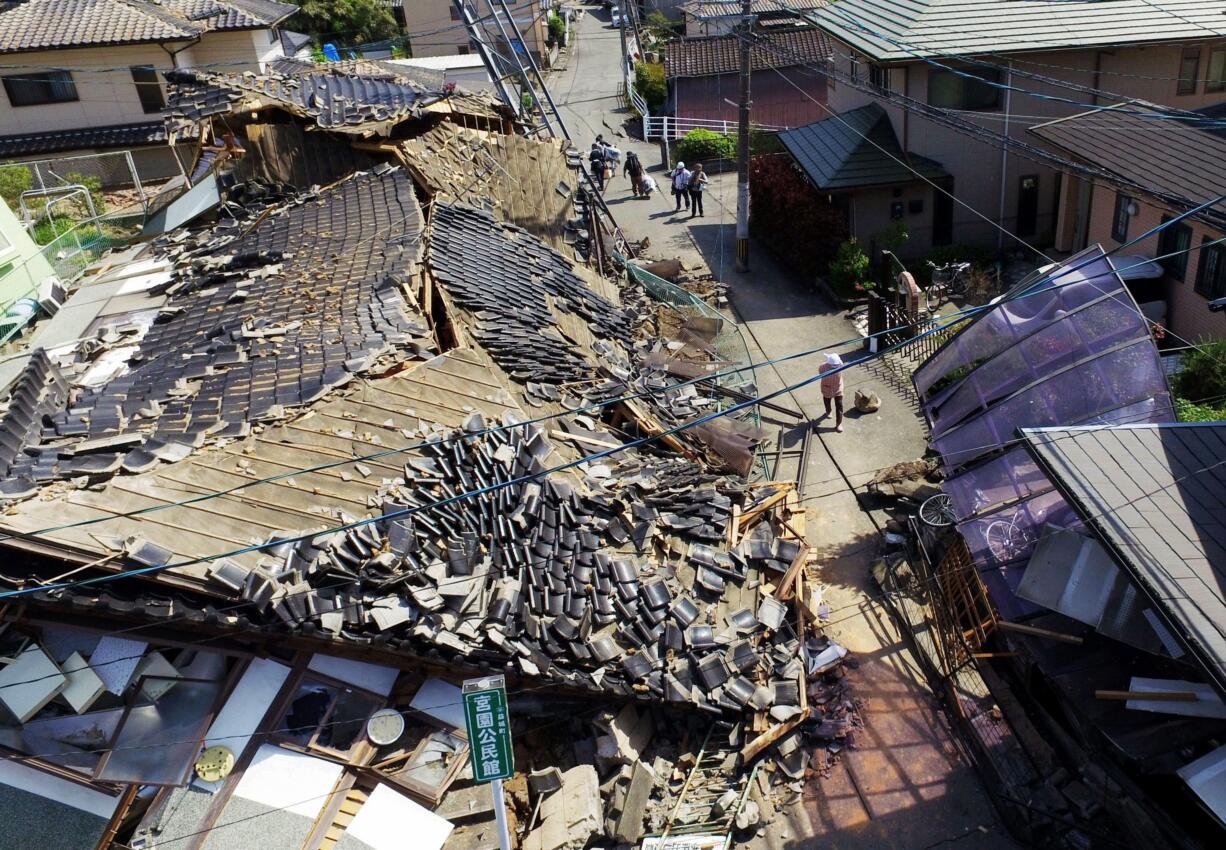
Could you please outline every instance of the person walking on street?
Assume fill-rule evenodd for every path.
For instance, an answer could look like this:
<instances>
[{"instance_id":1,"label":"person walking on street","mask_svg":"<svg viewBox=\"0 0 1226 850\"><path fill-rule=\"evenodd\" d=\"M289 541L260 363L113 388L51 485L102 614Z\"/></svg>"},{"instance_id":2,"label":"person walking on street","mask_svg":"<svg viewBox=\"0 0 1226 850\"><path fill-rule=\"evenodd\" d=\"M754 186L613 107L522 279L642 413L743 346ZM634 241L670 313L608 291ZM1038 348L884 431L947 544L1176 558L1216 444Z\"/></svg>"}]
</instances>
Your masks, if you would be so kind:
<instances>
[{"instance_id":1,"label":"person walking on street","mask_svg":"<svg viewBox=\"0 0 1226 850\"><path fill-rule=\"evenodd\" d=\"M833 402L836 415L836 432L843 432L844 405L843 401L844 385L841 371L836 371L844 365L840 356L836 353L827 354L826 362L819 367L819 374L823 375L820 382L821 390L825 411L821 419L830 415ZM831 372L835 374L826 374Z\"/></svg>"},{"instance_id":2,"label":"person walking on street","mask_svg":"<svg viewBox=\"0 0 1226 850\"><path fill-rule=\"evenodd\" d=\"M688 192L690 200L691 218L695 216L704 217L703 200L703 195L708 178L703 169L702 163L696 163L694 169L691 173L688 184Z\"/></svg>"},{"instance_id":3,"label":"person walking on street","mask_svg":"<svg viewBox=\"0 0 1226 850\"><path fill-rule=\"evenodd\" d=\"M669 173L672 183L672 192L676 201L675 212L681 211L683 200L687 211L690 207L690 203L688 190L691 172L685 168L685 163L679 161L673 171Z\"/></svg>"},{"instance_id":4,"label":"person walking on street","mask_svg":"<svg viewBox=\"0 0 1226 850\"><path fill-rule=\"evenodd\" d=\"M599 142L594 142L589 153L589 161L591 176L596 187L599 192L603 193L604 189L604 173L606 165L606 159L604 149Z\"/></svg>"},{"instance_id":5,"label":"person walking on street","mask_svg":"<svg viewBox=\"0 0 1226 850\"><path fill-rule=\"evenodd\" d=\"M634 197L639 197L641 190L641 186L644 170L641 163L638 158L636 153L628 151L623 169L623 173L629 178Z\"/></svg>"}]
</instances>

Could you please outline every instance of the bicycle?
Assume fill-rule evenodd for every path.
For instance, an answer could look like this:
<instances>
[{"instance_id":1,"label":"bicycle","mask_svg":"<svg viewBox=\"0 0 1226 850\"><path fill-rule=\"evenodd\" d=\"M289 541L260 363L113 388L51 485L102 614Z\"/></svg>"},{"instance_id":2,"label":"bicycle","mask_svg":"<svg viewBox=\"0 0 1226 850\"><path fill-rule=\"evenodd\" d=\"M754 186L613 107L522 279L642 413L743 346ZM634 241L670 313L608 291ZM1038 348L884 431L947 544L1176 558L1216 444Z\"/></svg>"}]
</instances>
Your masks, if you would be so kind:
<instances>
[{"instance_id":1,"label":"bicycle","mask_svg":"<svg viewBox=\"0 0 1226 850\"><path fill-rule=\"evenodd\" d=\"M1018 560L1025 555L1037 540L1037 535L1033 529L1024 526L1020 523L1025 520L1025 512L1018 509L1008 521L1000 519L988 521L984 533L984 540L990 552L997 562L1005 564Z\"/></svg>"},{"instance_id":2,"label":"bicycle","mask_svg":"<svg viewBox=\"0 0 1226 850\"><path fill-rule=\"evenodd\" d=\"M948 527L953 525L957 519L951 497L943 492L925 499L921 504L918 513L920 519L926 524L933 527Z\"/></svg>"},{"instance_id":3,"label":"bicycle","mask_svg":"<svg viewBox=\"0 0 1226 850\"><path fill-rule=\"evenodd\" d=\"M972 265L968 262L951 262L940 266L929 260L928 265L931 269L931 283L925 291L926 308L934 312L944 301L964 297L968 291L969 281L967 273Z\"/></svg>"}]
</instances>

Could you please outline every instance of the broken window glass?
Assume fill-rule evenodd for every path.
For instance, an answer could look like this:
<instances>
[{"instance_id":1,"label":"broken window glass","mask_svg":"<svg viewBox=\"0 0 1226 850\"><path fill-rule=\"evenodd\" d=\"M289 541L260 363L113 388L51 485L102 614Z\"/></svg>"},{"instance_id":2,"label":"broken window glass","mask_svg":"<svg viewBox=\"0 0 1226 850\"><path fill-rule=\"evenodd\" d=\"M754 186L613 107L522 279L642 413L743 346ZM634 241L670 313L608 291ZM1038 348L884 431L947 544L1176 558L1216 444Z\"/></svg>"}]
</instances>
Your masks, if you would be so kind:
<instances>
[{"instance_id":1,"label":"broken window glass","mask_svg":"<svg viewBox=\"0 0 1226 850\"><path fill-rule=\"evenodd\" d=\"M154 785L179 785L187 780L224 682L145 677L134 693L134 699L95 778L101 781ZM152 699L147 695L162 692L160 698Z\"/></svg>"},{"instance_id":2,"label":"broken window glass","mask_svg":"<svg viewBox=\"0 0 1226 850\"><path fill-rule=\"evenodd\" d=\"M303 748L318 748L346 756L364 737L365 725L370 716L382 706L382 700L361 691L308 678L300 685L279 726L284 739Z\"/></svg>"}]
</instances>

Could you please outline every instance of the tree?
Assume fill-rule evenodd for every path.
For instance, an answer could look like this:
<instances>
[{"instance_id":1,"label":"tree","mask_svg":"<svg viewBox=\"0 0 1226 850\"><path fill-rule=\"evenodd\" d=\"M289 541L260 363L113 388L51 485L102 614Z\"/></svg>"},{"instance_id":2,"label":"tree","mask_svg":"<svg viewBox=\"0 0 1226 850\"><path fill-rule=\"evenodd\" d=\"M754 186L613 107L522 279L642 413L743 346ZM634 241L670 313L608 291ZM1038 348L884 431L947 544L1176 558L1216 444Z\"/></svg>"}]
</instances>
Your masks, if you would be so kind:
<instances>
[{"instance_id":1,"label":"tree","mask_svg":"<svg viewBox=\"0 0 1226 850\"><path fill-rule=\"evenodd\" d=\"M357 44L391 38L398 35L398 26L389 8L377 0L302 0L299 12L290 19L289 28L307 33L319 41L334 41L350 44Z\"/></svg>"},{"instance_id":2,"label":"tree","mask_svg":"<svg viewBox=\"0 0 1226 850\"><path fill-rule=\"evenodd\" d=\"M663 63L648 63L639 61L635 63L635 89L646 102L649 110L656 112L663 108L668 94Z\"/></svg>"}]
</instances>

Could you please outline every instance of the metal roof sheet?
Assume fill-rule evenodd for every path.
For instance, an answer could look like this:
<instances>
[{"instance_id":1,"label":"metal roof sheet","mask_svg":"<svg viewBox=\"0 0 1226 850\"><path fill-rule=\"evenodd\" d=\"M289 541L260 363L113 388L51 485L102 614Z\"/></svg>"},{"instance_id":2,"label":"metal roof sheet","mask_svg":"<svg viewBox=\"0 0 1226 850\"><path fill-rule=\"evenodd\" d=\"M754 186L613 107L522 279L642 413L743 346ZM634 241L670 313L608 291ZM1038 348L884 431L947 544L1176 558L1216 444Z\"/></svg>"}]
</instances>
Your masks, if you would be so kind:
<instances>
[{"instance_id":1,"label":"metal roof sheet","mask_svg":"<svg viewBox=\"0 0 1226 850\"><path fill-rule=\"evenodd\" d=\"M1226 692L1226 434L1226 422L1197 424L1181 423L1103 427L1023 429L1027 447L1084 520L1165 613L1171 626L1203 663L1220 691Z\"/></svg>"},{"instance_id":2,"label":"metal roof sheet","mask_svg":"<svg viewBox=\"0 0 1226 850\"><path fill-rule=\"evenodd\" d=\"M920 179L912 169L931 179L947 176L947 172L941 164L931 159L905 153L901 148L888 117L880 105L874 103L809 125L779 133L780 140L817 187L823 190L839 190L868 186L907 183Z\"/></svg>"},{"instance_id":3,"label":"metal roof sheet","mask_svg":"<svg viewBox=\"0 0 1226 850\"><path fill-rule=\"evenodd\" d=\"M1188 209L1220 195L1226 185L1226 139L1175 119L1157 119L1144 117L1134 113L1160 111L1163 107L1138 100L1133 100L1040 124L1030 128L1030 132L1044 141L1114 174L1132 184L1147 188L1153 198ZM1220 226L1226 223L1226 213L1210 208L1201 217Z\"/></svg>"},{"instance_id":4,"label":"metal roof sheet","mask_svg":"<svg viewBox=\"0 0 1226 850\"><path fill-rule=\"evenodd\" d=\"M905 60L936 56L963 55L990 52L1016 52L1110 45L1139 44L1226 36L1226 23L1220 0L841 0L804 15L836 38L879 61Z\"/></svg>"}]
</instances>

